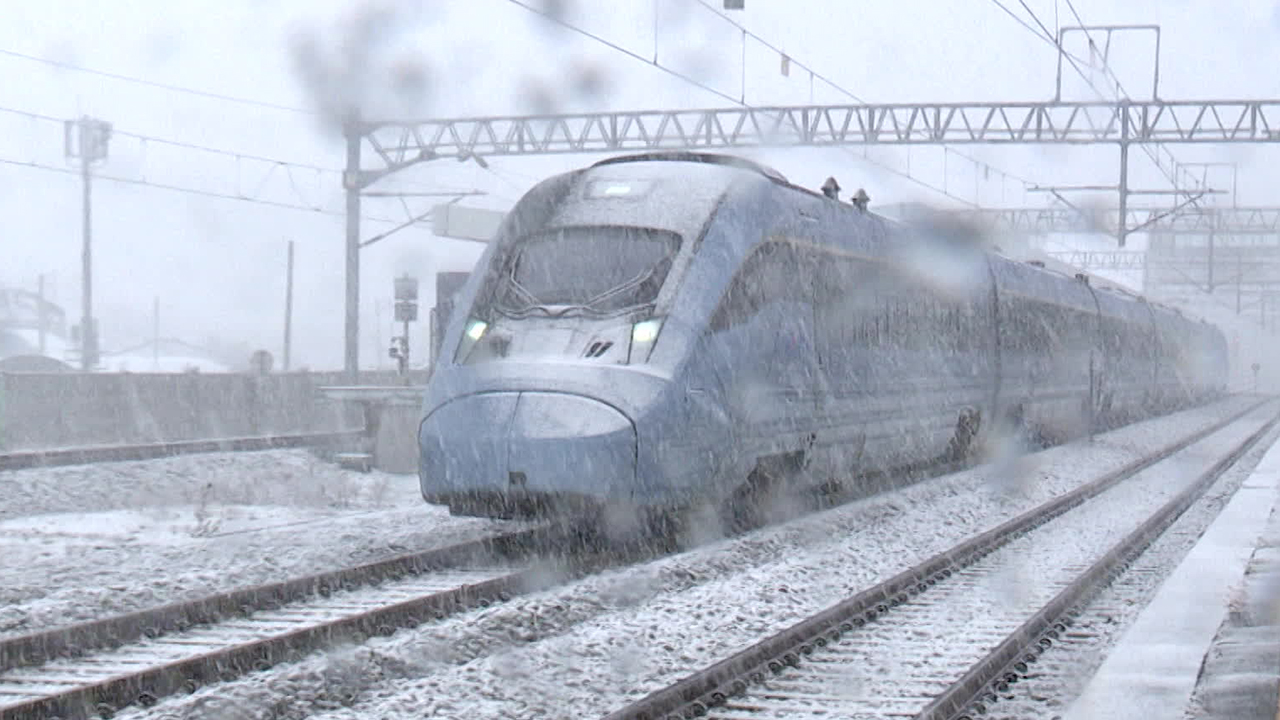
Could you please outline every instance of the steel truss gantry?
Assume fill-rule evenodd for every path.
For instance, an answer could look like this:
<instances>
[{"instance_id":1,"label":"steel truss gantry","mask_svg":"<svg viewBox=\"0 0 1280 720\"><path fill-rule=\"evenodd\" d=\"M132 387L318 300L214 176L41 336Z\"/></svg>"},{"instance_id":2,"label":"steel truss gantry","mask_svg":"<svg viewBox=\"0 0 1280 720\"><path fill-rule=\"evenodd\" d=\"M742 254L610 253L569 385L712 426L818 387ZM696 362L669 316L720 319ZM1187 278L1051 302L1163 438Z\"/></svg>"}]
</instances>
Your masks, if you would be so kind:
<instances>
[{"instance_id":1,"label":"steel truss gantry","mask_svg":"<svg viewBox=\"0 0 1280 720\"><path fill-rule=\"evenodd\" d=\"M1110 270L1145 271L1147 266L1147 254L1143 251L1118 251L1055 251L1045 253L1055 259L1084 270Z\"/></svg>"},{"instance_id":2,"label":"steel truss gantry","mask_svg":"<svg viewBox=\"0 0 1280 720\"><path fill-rule=\"evenodd\" d=\"M947 103L780 106L447 119L412 122L363 123L358 130L382 162L389 168L425 156L495 156L659 150L841 145L1188 143L1280 142L1280 100L1226 100L1180 101L1151 100L1112 102Z\"/></svg>"},{"instance_id":3,"label":"steel truss gantry","mask_svg":"<svg viewBox=\"0 0 1280 720\"><path fill-rule=\"evenodd\" d=\"M1263 244L1215 248L1212 242L1197 248L1154 247L1144 251L1048 251L1047 256L1081 269L1138 272L1142 274L1144 291L1158 296L1189 289L1213 297L1219 296L1219 290L1226 286L1234 293L1234 305L1237 316L1252 308L1258 309L1258 320L1267 326L1269 320L1274 323L1280 291L1280 240Z\"/></svg>"},{"instance_id":4,"label":"steel truss gantry","mask_svg":"<svg viewBox=\"0 0 1280 720\"><path fill-rule=\"evenodd\" d=\"M639 111L396 121L349 120L345 125L347 145L344 185L347 194L346 257L345 367L350 376L358 369L359 223L360 193L377 179L418 163L451 156L461 161L486 157L635 151L855 145L1050 144L1115 144L1120 149L1120 217L1127 218L1127 161L1129 145L1169 143L1280 143L1280 100L1120 100L1113 102L1069 102L1063 101L814 105ZM361 166L366 144L379 166L367 169ZM1129 225L1119 224L1117 233L1122 247Z\"/></svg>"},{"instance_id":5,"label":"steel truss gantry","mask_svg":"<svg viewBox=\"0 0 1280 720\"><path fill-rule=\"evenodd\" d=\"M1280 235L1280 207L1188 207L1175 211L1165 208L1126 208L1125 226L1132 232L1191 234L1252 235ZM1039 208L988 208L956 210L955 215L976 221L995 230L1036 234L1049 233L1103 233L1114 235L1120 225L1118 207L1083 211L1068 207L1043 207Z\"/></svg>"},{"instance_id":6,"label":"steel truss gantry","mask_svg":"<svg viewBox=\"0 0 1280 720\"><path fill-rule=\"evenodd\" d=\"M1053 251L1045 253L1051 257L1081 269L1104 270L1145 271L1149 268L1160 267L1178 271L1197 267L1208 272L1208 280L1195 280L1189 277L1181 278L1177 282L1196 284L1205 283L1212 289L1213 277L1211 270L1215 265L1213 258L1181 257L1172 257L1153 254L1149 251L1089 251L1071 250L1067 251ZM1263 248L1270 251L1248 259L1250 270L1280 270L1280 247ZM1216 264L1224 264L1237 257L1243 263L1246 256L1242 254L1232 254L1218 259ZM1264 285L1280 285L1280 279L1258 279L1255 284ZM1177 284L1174 280L1165 284Z\"/></svg>"}]
</instances>

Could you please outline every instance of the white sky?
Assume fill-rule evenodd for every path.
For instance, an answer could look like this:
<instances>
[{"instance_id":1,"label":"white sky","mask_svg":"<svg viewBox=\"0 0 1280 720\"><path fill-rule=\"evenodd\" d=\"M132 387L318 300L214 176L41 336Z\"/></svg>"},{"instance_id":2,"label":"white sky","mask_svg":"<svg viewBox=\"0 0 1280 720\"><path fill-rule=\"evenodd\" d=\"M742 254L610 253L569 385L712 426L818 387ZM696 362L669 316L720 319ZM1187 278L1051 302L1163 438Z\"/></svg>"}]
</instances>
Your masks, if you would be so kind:
<instances>
[{"instance_id":1,"label":"white sky","mask_svg":"<svg viewBox=\"0 0 1280 720\"><path fill-rule=\"evenodd\" d=\"M95 302L107 349L135 344L150 332L152 299L161 298L162 333L200 343L213 336L281 352L285 242L296 241L295 363L327 368L341 365L343 289L340 177L335 173L234 158L236 152L335 170L343 164L341 140L325 117L201 97L64 69L0 53L0 161L0 195L5 253L0 284L33 287L43 272L71 318L79 319L80 191L77 176L10 164L31 163L64 169L61 123L9 112L18 111L59 119L87 114L111 121L118 132L99 174L326 209L328 215L108 181L94 184ZM336 0L1 0L0 49L147 80L314 111L355 96L371 117L439 117L556 111L730 106L722 99L548 22L506 0L418 0L414 2L340 2ZM748 0L732 18L867 101L1047 100L1053 93L1055 53L988 0ZM1280 98L1277 46L1280 3L1261 0L1074 0L1086 23L1158 23L1163 27L1159 89L1169 99ZM644 56L652 55L735 97L743 87L741 36L694 0L562 0L567 20ZM477 245L436 238L426 226L405 231L363 251L362 365L387 364L392 276L407 271L423 277L423 297L435 296L429 278L435 271L467 268L479 252ZM389 181L385 190L480 189L491 196L469 204L505 208L540 178L598 159L597 157L492 158L489 171L448 161L425 164ZM848 189L865 186L877 205L910 200L949 204L947 198L854 159L857 152L795 149L758 154L798 183L815 186L832 174ZM1047 200L992 172L988 181L959 159L935 148L875 149L873 158L986 205L1033 205ZM959 149L1035 183L1115 183L1116 148L970 148ZM1241 204L1271 205L1278 151L1264 146L1173 147L1179 160L1239 162ZM782 78L776 52L747 43L746 102L755 105L809 102L809 78L798 66ZM1133 98L1149 97L1154 48L1148 37L1121 35L1112 51L1115 70ZM1075 24L1065 0L1026 0L1047 26ZM1141 153L1134 152L1133 186L1168 187ZM397 201L366 199L366 215L403 220ZM232 151L223 155L143 141L127 133ZM1071 73L1064 93L1068 99L1093 99L1084 82ZM814 100L845 103L848 97L818 83ZM436 201L411 197L409 207L419 214ZM1017 0L1001 1L1034 25ZM366 238L390 225L366 222Z\"/></svg>"}]
</instances>

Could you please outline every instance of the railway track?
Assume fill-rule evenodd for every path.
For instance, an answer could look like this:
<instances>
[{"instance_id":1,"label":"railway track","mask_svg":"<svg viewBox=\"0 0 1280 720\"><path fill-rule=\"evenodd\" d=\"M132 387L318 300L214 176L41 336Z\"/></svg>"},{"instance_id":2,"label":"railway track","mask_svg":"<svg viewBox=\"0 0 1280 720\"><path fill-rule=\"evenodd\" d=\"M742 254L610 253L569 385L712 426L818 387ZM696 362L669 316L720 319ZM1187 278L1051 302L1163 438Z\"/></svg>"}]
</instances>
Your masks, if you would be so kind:
<instances>
[{"instance_id":1,"label":"railway track","mask_svg":"<svg viewBox=\"0 0 1280 720\"><path fill-rule=\"evenodd\" d=\"M340 641L357 641L534 589L550 582L545 571L521 563L538 549L558 545L565 537L562 530L544 527L355 568L221 595L0 642L0 717L80 717L108 714L129 704L149 705L165 695L223 681ZM576 558L560 569L567 574L577 574L619 560L597 556ZM1241 417L1242 412L1193 436L1178 447L1200 438ZM1137 473L1136 463L1120 472Z\"/></svg>"},{"instance_id":2,"label":"railway track","mask_svg":"<svg viewBox=\"0 0 1280 720\"><path fill-rule=\"evenodd\" d=\"M546 525L346 569L226 593L0 641L0 718L66 718L106 716L129 704L150 705L163 696L230 679L341 641L364 639L537 589L548 582L547 568L533 559L550 548L561 548L573 538L566 525ZM585 556L562 568L571 573L601 559Z\"/></svg>"},{"instance_id":3,"label":"railway track","mask_svg":"<svg viewBox=\"0 0 1280 720\"><path fill-rule=\"evenodd\" d=\"M609 715L606 720L709 717L739 720L803 716L854 718L909 717L952 720L980 716L1032 669L1041 655L1065 635L1090 598L1117 576L1212 484L1280 422L1264 401L1155 453L1097 479L906 570L892 578ZM1188 473L1174 463L1197 463L1194 481L1169 482ZM1209 454L1201 445L1229 443L1230 451Z\"/></svg>"},{"instance_id":4,"label":"railway track","mask_svg":"<svg viewBox=\"0 0 1280 720\"><path fill-rule=\"evenodd\" d=\"M186 454L255 451L345 443L364 437L364 430L261 436L233 438L174 441L152 443L91 446L14 451L0 454L0 470L10 470L95 463L146 460Z\"/></svg>"}]
</instances>

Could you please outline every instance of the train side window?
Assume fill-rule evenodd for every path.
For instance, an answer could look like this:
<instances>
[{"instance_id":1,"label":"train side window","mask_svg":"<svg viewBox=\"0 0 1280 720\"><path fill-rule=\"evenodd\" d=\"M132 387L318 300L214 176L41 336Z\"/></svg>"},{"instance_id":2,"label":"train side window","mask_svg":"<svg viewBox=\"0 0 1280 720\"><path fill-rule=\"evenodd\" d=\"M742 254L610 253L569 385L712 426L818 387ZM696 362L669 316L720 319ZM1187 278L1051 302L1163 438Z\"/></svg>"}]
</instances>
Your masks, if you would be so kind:
<instances>
[{"instance_id":1,"label":"train side window","mask_svg":"<svg viewBox=\"0 0 1280 720\"><path fill-rule=\"evenodd\" d=\"M717 332L746 322L767 305L778 302L812 302L812 278L815 261L811 255L788 243L769 242L760 246L749 256L731 282L709 324L710 332Z\"/></svg>"},{"instance_id":2,"label":"train side window","mask_svg":"<svg viewBox=\"0 0 1280 720\"><path fill-rule=\"evenodd\" d=\"M885 265L863 259L829 253L814 259L814 278L813 287L817 332L829 346L849 347L874 345L888 334L888 329L895 313L902 313L902 302L898 295L899 285L888 273Z\"/></svg>"}]
</instances>

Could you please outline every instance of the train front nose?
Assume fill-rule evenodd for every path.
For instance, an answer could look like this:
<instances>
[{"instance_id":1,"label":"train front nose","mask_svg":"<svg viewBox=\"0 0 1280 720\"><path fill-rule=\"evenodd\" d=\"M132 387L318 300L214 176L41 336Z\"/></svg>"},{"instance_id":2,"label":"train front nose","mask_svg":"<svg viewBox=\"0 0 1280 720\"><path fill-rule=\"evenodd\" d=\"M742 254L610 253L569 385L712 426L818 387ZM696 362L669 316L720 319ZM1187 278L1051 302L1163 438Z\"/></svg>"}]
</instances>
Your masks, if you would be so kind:
<instances>
[{"instance_id":1,"label":"train front nose","mask_svg":"<svg viewBox=\"0 0 1280 720\"><path fill-rule=\"evenodd\" d=\"M534 392L495 392L462 397L445 404L427 416L420 429L420 482L425 500L449 505L457 513L507 516L543 510L549 506L598 507L615 498L629 498L636 476L636 435L631 421L621 412L597 400L570 394Z\"/></svg>"}]
</instances>

